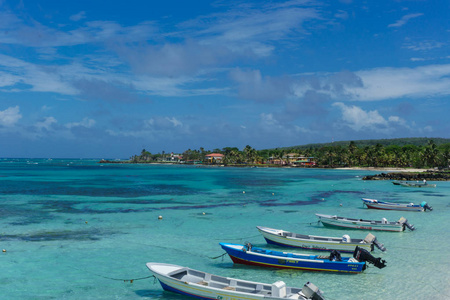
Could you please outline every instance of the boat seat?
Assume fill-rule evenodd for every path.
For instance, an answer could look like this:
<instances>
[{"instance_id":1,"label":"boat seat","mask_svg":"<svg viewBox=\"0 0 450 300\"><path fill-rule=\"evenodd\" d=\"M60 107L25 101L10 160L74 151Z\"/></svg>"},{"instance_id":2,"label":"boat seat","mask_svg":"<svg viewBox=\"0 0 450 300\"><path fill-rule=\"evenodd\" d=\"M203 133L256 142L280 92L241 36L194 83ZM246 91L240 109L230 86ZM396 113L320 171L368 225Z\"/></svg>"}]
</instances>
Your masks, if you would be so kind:
<instances>
[{"instance_id":1,"label":"boat seat","mask_svg":"<svg viewBox=\"0 0 450 300\"><path fill-rule=\"evenodd\" d=\"M320 255L318 256L317 257L317 258L322 259L329 259L330 257L331 256Z\"/></svg>"},{"instance_id":2,"label":"boat seat","mask_svg":"<svg viewBox=\"0 0 450 300\"><path fill-rule=\"evenodd\" d=\"M202 281L197 282L197 284L201 285L208 286L208 283L202 280Z\"/></svg>"},{"instance_id":3,"label":"boat seat","mask_svg":"<svg viewBox=\"0 0 450 300\"><path fill-rule=\"evenodd\" d=\"M235 287L227 286L222 289L226 290L230 290L234 291L237 289Z\"/></svg>"}]
</instances>

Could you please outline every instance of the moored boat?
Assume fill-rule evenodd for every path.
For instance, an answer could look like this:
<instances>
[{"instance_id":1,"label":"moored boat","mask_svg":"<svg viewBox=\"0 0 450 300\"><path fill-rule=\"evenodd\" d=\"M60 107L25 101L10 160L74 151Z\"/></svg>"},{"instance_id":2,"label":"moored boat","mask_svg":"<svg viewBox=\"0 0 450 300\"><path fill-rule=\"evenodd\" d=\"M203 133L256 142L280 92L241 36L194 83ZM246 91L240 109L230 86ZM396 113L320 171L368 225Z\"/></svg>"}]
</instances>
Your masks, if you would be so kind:
<instances>
[{"instance_id":1,"label":"moored boat","mask_svg":"<svg viewBox=\"0 0 450 300\"><path fill-rule=\"evenodd\" d=\"M226 251L234 263L267 267L295 269L315 271L345 272L348 273L360 273L367 268L367 262L370 262L379 268L384 268L386 262L380 258L374 258L367 250L357 247L355 248L354 257L342 257L338 251L334 250L328 255L314 255L284 252L254 247L249 243L245 245L226 243L220 243L221 247Z\"/></svg>"},{"instance_id":2,"label":"moored boat","mask_svg":"<svg viewBox=\"0 0 450 300\"><path fill-rule=\"evenodd\" d=\"M393 184L395 185L399 185L404 187L408 187L427 188L435 188L436 186L436 184L429 184L429 183L425 181L421 182L417 181L416 182L408 181L394 181Z\"/></svg>"},{"instance_id":3,"label":"moored boat","mask_svg":"<svg viewBox=\"0 0 450 300\"><path fill-rule=\"evenodd\" d=\"M250 281L220 276L201 271L196 270L186 267L170 264L150 262L146 264L149 269L159 281L163 289L169 291L184 295L202 299L243 300L259 300L263 299L272 300L284 299L313 300L324 300L322 291L313 284L308 281L302 288L292 287L288 287L284 282L280 281L270 284Z\"/></svg>"},{"instance_id":4,"label":"moored boat","mask_svg":"<svg viewBox=\"0 0 450 300\"><path fill-rule=\"evenodd\" d=\"M352 238L348 235L343 235L343 237L331 237L299 234L283 230L270 228L261 226L257 226L257 228L269 244L273 244L281 246L298 248L314 250L325 251L337 250L341 252L353 253L356 246L358 246L369 251L374 251L374 245L378 247L382 252L386 250L382 244L378 242L375 236L369 233L364 239L358 239Z\"/></svg>"},{"instance_id":5,"label":"moored boat","mask_svg":"<svg viewBox=\"0 0 450 300\"><path fill-rule=\"evenodd\" d=\"M418 211L420 212L428 210L431 211L433 210L431 206L426 203L428 202L424 201L420 204L408 203L396 203L380 201L375 199L362 198L363 203L369 208L374 209L387 210L410 211Z\"/></svg>"},{"instance_id":6,"label":"moored boat","mask_svg":"<svg viewBox=\"0 0 450 300\"><path fill-rule=\"evenodd\" d=\"M407 220L403 217L398 220L400 221L387 221L386 217L381 220L369 220L349 218L332 215L316 214L320 221L324 226L331 227L341 228L356 229L373 230L380 231L388 231L399 232L404 231L406 227L413 231L415 228L413 225L409 224Z\"/></svg>"}]
</instances>

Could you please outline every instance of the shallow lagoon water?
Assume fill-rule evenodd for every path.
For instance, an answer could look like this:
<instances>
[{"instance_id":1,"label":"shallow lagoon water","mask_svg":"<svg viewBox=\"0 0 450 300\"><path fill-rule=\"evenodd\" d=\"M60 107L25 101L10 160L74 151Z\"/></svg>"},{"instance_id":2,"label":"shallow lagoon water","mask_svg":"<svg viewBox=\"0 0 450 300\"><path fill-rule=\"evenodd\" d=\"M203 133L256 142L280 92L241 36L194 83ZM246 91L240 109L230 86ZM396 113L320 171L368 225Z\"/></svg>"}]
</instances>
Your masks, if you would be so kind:
<instances>
[{"instance_id":1,"label":"shallow lagoon water","mask_svg":"<svg viewBox=\"0 0 450 300\"><path fill-rule=\"evenodd\" d=\"M163 290L150 275L145 263L150 261L177 264L225 276L264 282L285 281L288 285L301 286L309 280L323 290L327 299L450 299L450 260L447 250L450 246L449 234L450 182L438 182L435 189L419 189L396 186L388 181L362 181L362 177L377 172L356 170L338 170L251 168L110 164L100 164L95 160L2 159L0 163L0 249L6 249L0 255L0 281L1 299L189 299ZM371 253L386 260L388 266L382 270L371 266L363 274L344 274L272 269L235 265L219 246L219 242L243 243L248 241L257 246L276 249L267 245L255 227L259 225L287 230L299 233L334 236L348 235L362 239L369 231L329 229L318 224L315 213L334 214L347 217L396 220L403 216L417 228L415 232L372 232L389 249L386 253L376 250ZM394 202L428 202L434 209L431 213L368 210L362 206L362 196ZM296 250L312 254L320 252Z\"/></svg>"}]
</instances>

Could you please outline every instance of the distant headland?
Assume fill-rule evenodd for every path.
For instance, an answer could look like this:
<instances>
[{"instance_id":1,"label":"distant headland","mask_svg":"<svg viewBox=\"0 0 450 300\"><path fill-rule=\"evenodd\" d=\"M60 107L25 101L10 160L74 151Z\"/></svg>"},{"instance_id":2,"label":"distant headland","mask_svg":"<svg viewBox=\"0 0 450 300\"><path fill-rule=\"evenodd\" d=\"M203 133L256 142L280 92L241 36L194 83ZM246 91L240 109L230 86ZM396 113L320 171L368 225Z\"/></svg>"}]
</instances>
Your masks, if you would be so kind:
<instances>
[{"instance_id":1,"label":"distant headland","mask_svg":"<svg viewBox=\"0 0 450 300\"><path fill-rule=\"evenodd\" d=\"M241 150L236 147L226 147L221 149L207 150L201 147L197 150L189 149L181 153L165 152L153 154L144 148L139 155L133 155L129 160L121 161L101 160L100 163L156 164L176 164L239 167L288 167L317 168L348 168L370 170L390 171L385 173L363 177L367 180L450 180L449 170L450 158L450 139L438 138L402 138L398 139L366 140L340 142L321 144L315 144L269 149L257 150L248 145Z\"/></svg>"}]
</instances>

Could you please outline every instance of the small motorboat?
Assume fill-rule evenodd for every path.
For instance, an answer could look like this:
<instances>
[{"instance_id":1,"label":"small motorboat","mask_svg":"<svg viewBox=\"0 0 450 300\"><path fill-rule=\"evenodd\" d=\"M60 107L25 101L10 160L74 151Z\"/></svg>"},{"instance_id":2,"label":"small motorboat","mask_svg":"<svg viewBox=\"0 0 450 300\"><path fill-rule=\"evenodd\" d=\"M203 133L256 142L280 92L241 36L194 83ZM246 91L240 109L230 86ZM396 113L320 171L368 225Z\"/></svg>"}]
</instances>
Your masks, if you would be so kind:
<instances>
[{"instance_id":1,"label":"small motorboat","mask_svg":"<svg viewBox=\"0 0 450 300\"><path fill-rule=\"evenodd\" d=\"M256 282L220 276L201 271L196 270L186 267L170 264L151 262L146 265L153 274L159 281L163 289L169 291L188 296L201 299L246 300L262 300L266 299L270 300L287 299L310 300L324 300L322 291L313 284L308 282L301 288L289 287L282 281L277 281L271 284Z\"/></svg>"},{"instance_id":2,"label":"small motorboat","mask_svg":"<svg viewBox=\"0 0 450 300\"><path fill-rule=\"evenodd\" d=\"M400 218L399 221L394 222L389 220L388 222L386 218L382 218L382 220L369 220L349 218L332 215L316 214L320 222L325 226L338 228L357 229L371 230L384 231L390 231L399 232L404 231L406 227L412 231L416 228L411 224L403 217Z\"/></svg>"},{"instance_id":3,"label":"small motorboat","mask_svg":"<svg viewBox=\"0 0 450 300\"><path fill-rule=\"evenodd\" d=\"M399 185L404 187L408 187L427 188L435 188L436 186L436 184L430 184L426 181L421 182L419 181L414 182L410 181L394 181L393 184L395 185Z\"/></svg>"},{"instance_id":4,"label":"small motorboat","mask_svg":"<svg viewBox=\"0 0 450 300\"><path fill-rule=\"evenodd\" d=\"M226 251L234 263L267 267L295 269L303 270L318 271L344 272L349 273L360 273L367 268L367 262L373 263L377 268L385 268L386 262L380 258L375 258L366 250L362 248L356 247L354 253L353 257L342 257L338 251L334 250L328 255L314 255L284 252L254 247L249 243L245 245L226 243L220 243L221 247Z\"/></svg>"},{"instance_id":5,"label":"small motorboat","mask_svg":"<svg viewBox=\"0 0 450 300\"><path fill-rule=\"evenodd\" d=\"M422 212L427 210L432 211L432 206L428 205L426 201L424 201L420 204L408 203L396 203L380 201L375 199L362 198L363 203L369 208L374 209L387 210L410 211L417 211Z\"/></svg>"},{"instance_id":6,"label":"small motorboat","mask_svg":"<svg viewBox=\"0 0 450 300\"><path fill-rule=\"evenodd\" d=\"M352 238L348 235L344 235L341 237L331 237L299 234L279 229L275 229L261 226L257 226L257 228L269 244L273 244L281 246L323 251L337 250L341 252L353 253L356 246L370 251L374 251L374 245L384 252L387 249L378 241L375 236L369 233L364 239L358 239Z\"/></svg>"}]
</instances>

